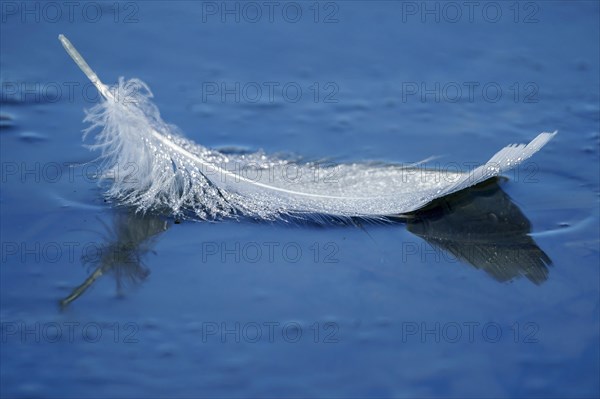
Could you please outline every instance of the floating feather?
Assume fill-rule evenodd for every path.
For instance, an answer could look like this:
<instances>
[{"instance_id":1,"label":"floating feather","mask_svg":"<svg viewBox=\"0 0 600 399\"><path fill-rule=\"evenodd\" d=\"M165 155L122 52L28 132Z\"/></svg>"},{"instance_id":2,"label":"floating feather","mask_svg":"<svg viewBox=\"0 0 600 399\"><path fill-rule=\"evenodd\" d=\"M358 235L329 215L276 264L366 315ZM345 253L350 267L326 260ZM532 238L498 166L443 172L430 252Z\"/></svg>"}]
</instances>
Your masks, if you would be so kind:
<instances>
[{"instance_id":1,"label":"floating feather","mask_svg":"<svg viewBox=\"0 0 600 399\"><path fill-rule=\"evenodd\" d=\"M322 217L379 219L418 210L437 198L456 192L502 173L525 161L546 144L556 133L541 133L527 145L521 144L507 146L494 155L487 163L467 173L448 172L396 165L377 165L362 163L323 165L315 163L299 163L259 152L250 154L229 154L209 149L183 137L175 127L162 121L158 109L150 100L152 93L145 83L137 79L125 81L122 77L114 88L104 85L65 36L60 35L59 39L69 54L103 96L103 100L88 111L85 121L91 124L84 134L95 133L95 143L89 147L99 150L106 166L123 169L130 168L132 173L108 173L113 181L107 193L124 205L132 205L142 212L167 209L178 217L191 211L200 219L242 216L271 220L289 217Z\"/></svg>"}]
</instances>

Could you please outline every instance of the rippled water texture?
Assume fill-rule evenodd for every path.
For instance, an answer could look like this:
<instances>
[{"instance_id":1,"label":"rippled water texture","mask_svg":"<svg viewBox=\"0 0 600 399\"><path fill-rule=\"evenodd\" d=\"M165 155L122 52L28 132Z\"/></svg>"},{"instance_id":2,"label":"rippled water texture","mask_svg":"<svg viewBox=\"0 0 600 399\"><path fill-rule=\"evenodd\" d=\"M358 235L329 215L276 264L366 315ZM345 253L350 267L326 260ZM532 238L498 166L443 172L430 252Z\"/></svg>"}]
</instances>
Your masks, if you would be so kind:
<instances>
[{"instance_id":1,"label":"rippled water texture","mask_svg":"<svg viewBox=\"0 0 600 399\"><path fill-rule=\"evenodd\" d=\"M214 2L28 3L3 1L1 5L0 216L1 250L1 394L6 397L599 397L599 146L599 7L597 2L482 2L471 10L461 2L282 2L271 11L261 3ZM65 33L106 83L136 76L150 85L163 118L203 146L237 153L258 150L320 162L370 161L408 164L429 158L427 167L452 172L470 170L507 144L527 142L544 130L560 133L526 164L500 178L437 201L422 211L387 224L337 223L325 227L307 223L260 223L246 220L205 223L181 221L155 214L139 215L106 199L97 183L98 163L81 142L83 110L97 102L97 94L63 50L56 36Z\"/></svg>"}]
</instances>

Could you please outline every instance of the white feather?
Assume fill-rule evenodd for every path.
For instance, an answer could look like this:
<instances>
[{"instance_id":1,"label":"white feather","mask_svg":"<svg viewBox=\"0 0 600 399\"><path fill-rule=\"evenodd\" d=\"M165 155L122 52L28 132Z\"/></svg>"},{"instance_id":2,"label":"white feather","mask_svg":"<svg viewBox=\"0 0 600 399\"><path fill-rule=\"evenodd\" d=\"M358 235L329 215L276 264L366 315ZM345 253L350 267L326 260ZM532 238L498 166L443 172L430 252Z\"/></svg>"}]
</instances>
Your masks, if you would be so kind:
<instances>
[{"instance_id":1,"label":"white feather","mask_svg":"<svg viewBox=\"0 0 600 399\"><path fill-rule=\"evenodd\" d=\"M183 137L176 128L163 122L157 108L150 100L152 93L145 83L137 79L126 81L121 78L116 86L110 88L103 84L66 37L58 37L67 51L104 97L103 101L92 108L84 120L91 123L85 134L95 133L95 143L89 147L100 150L105 164L113 168L112 181L108 194L122 203L137 207L140 211L167 210L180 217L190 210L200 219L211 219L238 215L271 220L289 216L328 216L344 218L358 217L372 219L402 214L417 210L435 199L463 189L500 174L518 165L530 157L548 142L556 133L542 133L528 144L513 145L503 148L485 164L467 173L453 173L394 165L379 165L356 163L324 166L316 163L300 163L260 153L244 154L228 154L206 148Z\"/></svg>"}]
</instances>

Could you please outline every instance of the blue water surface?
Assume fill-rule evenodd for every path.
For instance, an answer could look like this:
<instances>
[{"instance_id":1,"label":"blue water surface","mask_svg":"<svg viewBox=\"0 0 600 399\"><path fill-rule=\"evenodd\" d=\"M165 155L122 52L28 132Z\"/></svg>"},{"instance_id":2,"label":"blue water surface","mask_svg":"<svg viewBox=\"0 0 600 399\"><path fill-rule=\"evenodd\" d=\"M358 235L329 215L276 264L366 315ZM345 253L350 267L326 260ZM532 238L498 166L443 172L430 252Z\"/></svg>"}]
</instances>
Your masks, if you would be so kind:
<instances>
[{"instance_id":1,"label":"blue water surface","mask_svg":"<svg viewBox=\"0 0 600 399\"><path fill-rule=\"evenodd\" d=\"M478 2L471 8L462 2L325 1L315 2L20 2L2 1L0 32L1 256L0 279L1 363L1 397L520 397L598 397L600 393L599 167L600 141L600 7L597 1ZM428 159L429 167L463 171L486 160L504 145L527 142L543 131L560 133L529 162L499 179L445 200L401 223L328 225L227 220L213 223L175 220L167 215L140 215L105 198L97 180L96 154L82 146L83 110L98 102L98 95L56 39L61 32L70 38L105 83L114 84L120 76L140 78L150 86L163 118L203 145L234 151L258 150L333 162L373 161L405 163Z\"/></svg>"}]
</instances>

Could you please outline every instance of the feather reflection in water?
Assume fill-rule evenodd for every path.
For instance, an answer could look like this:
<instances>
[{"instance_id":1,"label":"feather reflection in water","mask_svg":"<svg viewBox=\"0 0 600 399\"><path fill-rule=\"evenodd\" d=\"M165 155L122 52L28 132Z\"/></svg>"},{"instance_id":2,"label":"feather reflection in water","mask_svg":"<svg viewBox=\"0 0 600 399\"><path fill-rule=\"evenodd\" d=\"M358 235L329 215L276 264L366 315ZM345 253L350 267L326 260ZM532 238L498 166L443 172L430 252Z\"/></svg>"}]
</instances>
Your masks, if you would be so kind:
<instances>
[{"instance_id":1,"label":"feather reflection in water","mask_svg":"<svg viewBox=\"0 0 600 399\"><path fill-rule=\"evenodd\" d=\"M132 212L118 212L115 216L113 228L109 226L104 226L109 236L104 244L96 251L98 256L84 256L81 261L94 270L86 280L72 291L70 295L60 301L60 307L64 308L79 297L99 278L104 275L110 274L114 276L117 286L117 291L121 293L124 285L142 283L151 272L143 263L143 257L153 249L156 237L168 229L168 223L163 219L155 216L136 214Z\"/></svg>"},{"instance_id":2,"label":"feather reflection in water","mask_svg":"<svg viewBox=\"0 0 600 399\"><path fill-rule=\"evenodd\" d=\"M531 228L530 222L497 183L498 179L491 179L478 185L438 200L423 210L391 220L401 223L406 223L408 231L422 238L432 245L450 253L459 260L484 271L499 282L506 282L524 276L537 285L547 281L551 260L529 235ZM125 282L134 283L143 282L150 272L143 264L143 258L152 248L158 236L170 227L163 218L149 214L144 215L133 212L120 213L115 216L113 229L106 227L111 236L102 247L101 256L92 261L84 258L84 263L89 263L95 268L91 275L67 297L60 302L63 308L78 298L101 276L110 274L115 277L119 292ZM350 222L349 226L361 226Z\"/></svg>"},{"instance_id":3,"label":"feather reflection in water","mask_svg":"<svg viewBox=\"0 0 600 399\"><path fill-rule=\"evenodd\" d=\"M548 277L548 267L552 264L551 260L529 235L531 231L531 224L527 218L505 192L497 185L498 179L491 179L474 187L437 200L424 209L413 214L408 220L407 225L408 231L424 239L432 245L450 253L458 259L486 272L497 281L504 282L524 276L536 285L542 284Z\"/></svg>"}]
</instances>

